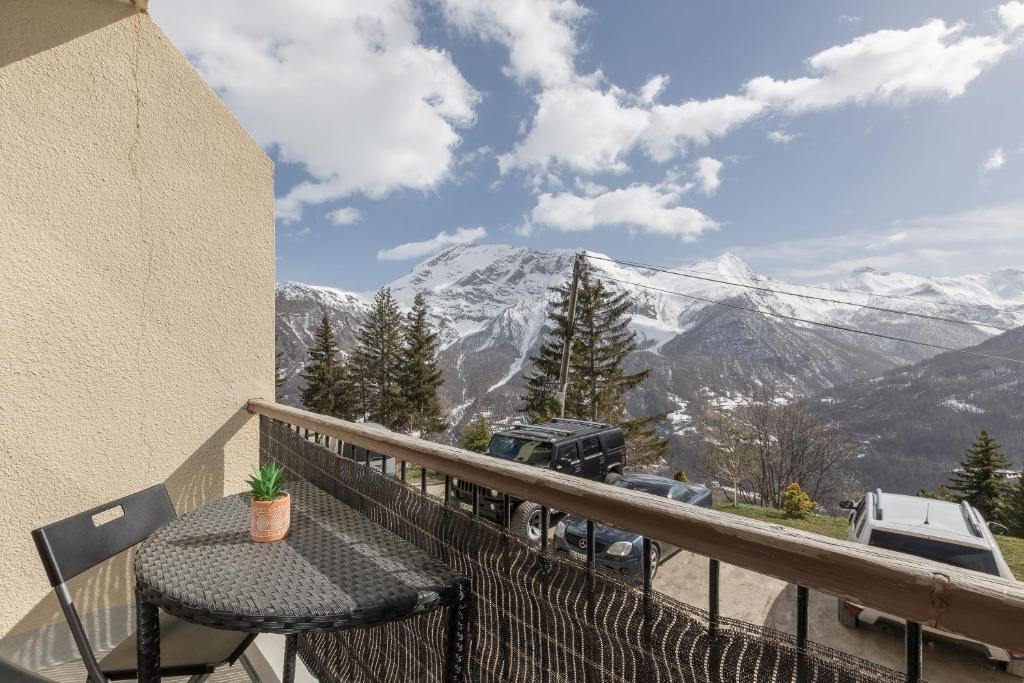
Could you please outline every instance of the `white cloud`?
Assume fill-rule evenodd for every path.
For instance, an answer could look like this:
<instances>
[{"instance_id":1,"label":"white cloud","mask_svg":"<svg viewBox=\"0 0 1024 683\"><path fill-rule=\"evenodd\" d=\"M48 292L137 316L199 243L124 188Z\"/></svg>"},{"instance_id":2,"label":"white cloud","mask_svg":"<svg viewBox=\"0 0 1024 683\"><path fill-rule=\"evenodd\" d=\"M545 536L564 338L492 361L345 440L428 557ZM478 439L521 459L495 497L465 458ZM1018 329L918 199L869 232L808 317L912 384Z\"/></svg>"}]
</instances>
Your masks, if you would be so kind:
<instances>
[{"instance_id":1,"label":"white cloud","mask_svg":"<svg viewBox=\"0 0 1024 683\"><path fill-rule=\"evenodd\" d=\"M997 8L997 12L1000 20L1006 29L1011 32L1024 27L1024 3L1019 0L1013 0Z\"/></svg>"},{"instance_id":2,"label":"white cloud","mask_svg":"<svg viewBox=\"0 0 1024 683\"><path fill-rule=\"evenodd\" d=\"M526 223L519 229L527 234L536 226L544 226L567 232L590 231L599 227L620 227L652 234L673 236L683 241L693 241L703 232L717 229L718 224L698 210L679 203L686 189L671 180L658 185L637 184L591 196L581 196L566 192L555 194L547 193L541 194Z\"/></svg>"},{"instance_id":3,"label":"white cloud","mask_svg":"<svg viewBox=\"0 0 1024 683\"><path fill-rule=\"evenodd\" d=\"M659 102L670 79L656 74L634 93L608 82L599 71L586 76L575 72L576 30L584 11L572 0L517 0L510 15L481 0L444 0L457 25L486 39L497 40L510 48L510 73L521 82L534 81L542 87L535 95L536 111L513 150L498 157L502 173L518 168L533 173L535 185L546 183L560 167L587 174L628 171L628 155L639 149L655 162L664 163L687 153L689 147L703 145L758 117L775 112L798 114L852 104L904 104L923 97L948 98L959 96L979 74L1021 44L1010 33L1024 24L1024 3L1015 0L997 9L1004 30L988 35L968 35L968 24L931 20L915 28L877 31L822 51L806 61L812 75L790 79L762 76L746 82L737 94L673 104ZM519 10L532 7L537 21L522 21ZM545 55L552 68L546 73L540 58L527 60L522 55ZM793 139L784 131L769 137L777 143Z\"/></svg>"},{"instance_id":4,"label":"white cloud","mask_svg":"<svg viewBox=\"0 0 1024 683\"><path fill-rule=\"evenodd\" d=\"M531 80L548 87L568 82L575 77L574 58L577 52L575 33L577 25L587 14L587 10L573 0L504 0L500 3L489 0L442 0L442 5L449 22L463 32L503 44L509 51L509 64L504 71L522 84Z\"/></svg>"},{"instance_id":5,"label":"white cloud","mask_svg":"<svg viewBox=\"0 0 1024 683\"><path fill-rule=\"evenodd\" d=\"M723 163L716 159L709 157L701 157L695 164L695 175L700 187L701 192L708 196L714 195L721 183L720 173L723 167Z\"/></svg>"},{"instance_id":6,"label":"white cloud","mask_svg":"<svg viewBox=\"0 0 1024 683\"><path fill-rule=\"evenodd\" d=\"M767 135L767 139L772 142L782 144L786 144L799 137L799 134L792 134L780 129L771 131Z\"/></svg>"},{"instance_id":7,"label":"white cloud","mask_svg":"<svg viewBox=\"0 0 1024 683\"><path fill-rule=\"evenodd\" d=\"M861 21L861 17L852 15L840 14L839 19L840 23L851 23L849 24L858 23Z\"/></svg>"},{"instance_id":8,"label":"white cloud","mask_svg":"<svg viewBox=\"0 0 1024 683\"><path fill-rule=\"evenodd\" d=\"M390 248L378 251L377 259L383 261L398 261L419 258L435 253L449 246L473 242L483 238L488 234L484 227L470 228L458 228L452 234L442 231L432 238L424 241L404 243Z\"/></svg>"},{"instance_id":9,"label":"white cloud","mask_svg":"<svg viewBox=\"0 0 1024 683\"><path fill-rule=\"evenodd\" d=\"M760 115L765 109L764 104L741 96L727 95L722 97L706 100L695 100L673 105L657 105L651 108L651 125L642 133L643 146L649 157L658 162L665 162L685 152L687 143L703 145L707 144L711 138L723 136L735 127Z\"/></svg>"},{"instance_id":10,"label":"white cloud","mask_svg":"<svg viewBox=\"0 0 1024 683\"><path fill-rule=\"evenodd\" d=\"M783 279L820 280L845 276L856 268L873 267L881 270L909 272L920 275L947 275L987 272L1003 268L1020 268L1024 260L1024 242L1021 238L1021 228L1024 224L1024 204L1009 204L982 208L941 216L928 216L894 223L884 229L859 231L824 237L768 244L758 247L739 247L732 250L761 270L773 272Z\"/></svg>"},{"instance_id":11,"label":"white cloud","mask_svg":"<svg viewBox=\"0 0 1024 683\"><path fill-rule=\"evenodd\" d=\"M362 217L362 212L353 207L342 207L326 213L326 217L335 225L348 225L358 222Z\"/></svg>"},{"instance_id":12,"label":"white cloud","mask_svg":"<svg viewBox=\"0 0 1024 683\"><path fill-rule=\"evenodd\" d=\"M1006 159L1002 148L1000 147L993 150L983 165L982 172L987 174L1002 169L1006 162Z\"/></svg>"},{"instance_id":13,"label":"white cloud","mask_svg":"<svg viewBox=\"0 0 1024 683\"><path fill-rule=\"evenodd\" d=\"M640 135L649 125L650 114L644 109L628 105L628 94L614 86L604 89L597 84L601 77L598 73L593 77L574 81L544 90L536 96L537 108L528 134L511 152L499 156L499 167L503 173L515 168L533 168L542 169L555 162L585 173L622 172L629 170L623 158L636 144Z\"/></svg>"},{"instance_id":14,"label":"white cloud","mask_svg":"<svg viewBox=\"0 0 1024 683\"><path fill-rule=\"evenodd\" d=\"M345 2L282 3L269 0L182 0L153 3L152 14L174 43L192 60L204 77L262 146L275 149L279 160L302 165L314 179L292 188L278 203L278 215L289 222L301 218L304 205L316 204L355 194L378 198L397 188L431 189L448 178L454 151L460 141L458 127L472 124L478 95L465 80L446 51L422 46L416 24L417 13L411 0L349 0Z\"/></svg>"},{"instance_id":15,"label":"white cloud","mask_svg":"<svg viewBox=\"0 0 1024 683\"><path fill-rule=\"evenodd\" d=\"M796 113L825 109L847 104L892 103L899 104L923 97L957 97L987 67L997 62L1011 48L1002 35L966 36L967 24L962 22L950 26L937 18L919 27L903 30L882 30L859 37L846 44L829 48L807 59L808 68L817 75L784 80L763 76L749 80L743 89L747 96L770 105L775 109Z\"/></svg>"}]
</instances>

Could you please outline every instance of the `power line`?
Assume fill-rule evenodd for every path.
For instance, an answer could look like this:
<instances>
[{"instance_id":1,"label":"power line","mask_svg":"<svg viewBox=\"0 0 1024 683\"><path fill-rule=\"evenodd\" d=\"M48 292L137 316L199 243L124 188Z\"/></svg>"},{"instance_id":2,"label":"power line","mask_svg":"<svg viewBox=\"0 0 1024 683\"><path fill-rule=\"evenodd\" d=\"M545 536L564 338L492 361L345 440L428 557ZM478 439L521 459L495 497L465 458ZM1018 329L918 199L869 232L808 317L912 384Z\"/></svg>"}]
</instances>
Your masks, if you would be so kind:
<instances>
[{"instance_id":1,"label":"power line","mask_svg":"<svg viewBox=\"0 0 1024 683\"><path fill-rule=\"evenodd\" d=\"M614 259L606 257L587 254L587 258L606 261L628 266L661 272L682 277L749 289L753 290L802 298L824 302L855 307L882 312L908 316L947 323L969 326L980 326L1002 331L1009 331L1014 329L977 321L969 321L889 308L854 302L774 289L770 287L750 285L726 281L705 276L694 275L679 271L646 264Z\"/></svg>"},{"instance_id":2,"label":"power line","mask_svg":"<svg viewBox=\"0 0 1024 683\"><path fill-rule=\"evenodd\" d=\"M959 349L928 342L924 342L862 330L832 323L809 320L797 317L702 297L634 282L604 276L602 279L682 297L766 316L823 327L831 329L893 341L926 347L942 351L960 353L995 360L1020 364L1024 365L1024 360L1003 357L965 349Z\"/></svg>"},{"instance_id":3,"label":"power line","mask_svg":"<svg viewBox=\"0 0 1024 683\"><path fill-rule=\"evenodd\" d=\"M1007 309L986 305L957 302L946 300L937 301L901 295L862 292L855 290L830 287L821 285L799 284L769 278L747 277L732 275L728 275L730 278L755 282L763 282L767 281L787 286L828 291L847 294L906 301L952 307L971 308L983 311L990 312L1013 314L1024 312L1024 306L1017 309ZM721 274L689 268L678 268L677 270L706 275L719 275ZM616 260L587 253L587 257L617 262ZM639 267L643 267L655 270L669 270L643 264L631 264ZM779 290L771 290L780 293L786 293Z\"/></svg>"}]
</instances>

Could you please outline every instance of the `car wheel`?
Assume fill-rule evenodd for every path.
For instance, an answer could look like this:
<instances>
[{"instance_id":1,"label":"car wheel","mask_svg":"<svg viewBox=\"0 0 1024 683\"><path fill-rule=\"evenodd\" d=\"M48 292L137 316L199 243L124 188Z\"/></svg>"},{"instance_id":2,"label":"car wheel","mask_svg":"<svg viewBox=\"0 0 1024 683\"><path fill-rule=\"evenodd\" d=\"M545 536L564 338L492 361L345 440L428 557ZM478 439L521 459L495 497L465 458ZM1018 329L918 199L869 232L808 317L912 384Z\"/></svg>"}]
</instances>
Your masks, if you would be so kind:
<instances>
[{"instance_id":1,"label":"car wheel","mask_svg":"<svg viewBox=\"0 0 1024 683\"><path fill-rule=\"evenodd\" d=\"M605 479L605 483L613 485L622 477L621 473L615 471L611 471L606 475Z\"/></svg>"},{"instance_id":2,"label":"car wheel","mask_svg":"<svg viewBox=\"0 0 1024 683\"><path fill-rule=\"evenodd\" d=\"M512 515L510 527L513 534L522 538L533 545L539 545L541 541L541 507L534 503L524 502L517 506Z\"/></svg>"},{"instance_id":3,"label":"car wheel","mask_svg":"<svg viewBox=\"0 0 1024 683\"><path fill-rule=\"evenodd\" d=\"M1019 677L1024 678L1024 660L1018 659L1006 662L1006 670L1008 674Z\"/></svg>"},{"instance_id":4,"label":"car wheel","mask_svg":"<svg viewBox=\"0 0 1024 683\"><path fill-rule=\"evenodd\" d=\"M840 599L838 602L838 610L837 614L839 623L846 628L857 628L859 624L858 617L847 608L848 604L846 601Z\"/></svg>"},{"instance_id":5,"label":"car wheel","mask_svg":"<svg viewBox=\"0 0 1024 683\"><path fill-rule=\"evenodd\" d=\"M652 543L651 550L651 582L655 578L660 567L660 551L658 545Z\"/></svg>"}]
</instances>

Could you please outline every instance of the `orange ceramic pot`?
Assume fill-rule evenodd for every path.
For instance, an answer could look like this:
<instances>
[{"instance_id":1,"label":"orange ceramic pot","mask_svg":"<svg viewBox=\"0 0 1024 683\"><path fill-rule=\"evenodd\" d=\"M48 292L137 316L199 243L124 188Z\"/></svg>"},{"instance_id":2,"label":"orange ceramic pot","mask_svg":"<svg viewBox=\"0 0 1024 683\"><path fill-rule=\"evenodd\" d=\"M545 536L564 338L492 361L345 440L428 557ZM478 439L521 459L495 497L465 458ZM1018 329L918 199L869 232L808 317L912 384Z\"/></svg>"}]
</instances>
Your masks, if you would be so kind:
<instances>
[{"instance_id":1,"label":"orange ceramic pot","mask_svg":"<svg viewBox=\"0 0 1024 683\"><path fill-rule=\"evenodd\" d=\"M252 540L256 542L270 542L283 539L287 534L290 523L290 493L285 492L282 496L272 501L267 501L252 499L250 510L250 535Z\"/></svg>"}]
</instances>

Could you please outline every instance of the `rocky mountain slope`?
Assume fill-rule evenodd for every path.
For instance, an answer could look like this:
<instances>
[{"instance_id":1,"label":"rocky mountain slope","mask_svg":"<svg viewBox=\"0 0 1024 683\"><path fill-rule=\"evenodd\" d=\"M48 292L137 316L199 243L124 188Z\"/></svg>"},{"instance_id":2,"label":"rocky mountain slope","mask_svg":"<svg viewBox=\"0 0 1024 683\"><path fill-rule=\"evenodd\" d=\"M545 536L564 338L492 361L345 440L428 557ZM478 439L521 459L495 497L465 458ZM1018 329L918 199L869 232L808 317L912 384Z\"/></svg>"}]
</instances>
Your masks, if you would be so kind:
<instances>
[{"instance_id":1,"label":"rocky mountain slope","mask_svg":"<svg viewBox=\"0 0 1024 683\"><path fill-rule=\"evenodd\" d=\"M958 464L980 428L985 427L1000 442L1014 467L1024 466L1024 364L954 353L944 353L914 365L893 370L876 378L826 391L807 401L812 410L828 419L839 421L858 442L859 456L855 468L868 488L882 487L888 490L915 492L922 487L931 489L947 481L950 470ZM968 350L1024 361L1024 328L996 336Z\"/></svg>"},{"instance_id":2,"label":"rocky mountain slope","mask_svg":"<svg viewBox=\"0 0 1024 683\"><path fill-rule=\"evenodd\" d=\"M708 402L727 406L739 397L769 388L781 397L802 398L880 376L892 369L932 357L934 350L716 305L715 301L775 314L958 347L981 343L999 331L983 326L954 324L790 296L790 292L1007 327L1024 324L1024 272L1014 270L954 278L928 278L863 270L831 285L850 293L787 285L756 275L740 258L727 254L676 269L692 277L620 265L595 258L590 263L610 287L627 289L633 301L632 324L643 346L630 363L655 370L646 386L628 398L633 413L670 412L666 429L683 435L692 416ZM569 278L574 254L570 251L545 252L502 245L463 245L433 256L390 285L401 304L408 306L417 292L424 292L443 341L441 359L446 378L444 399L456 424L482 410L499 419L515 414L523 371L543 336L550 287ZM295 403L302 380L298 376L316 323L325 311L335 325L343 351L351 346L354 327L371 296L286 281L278 286L278 341L289 378L283 399ZM679 440L671 458L678 462L684 450ZM984 310L950 303L990 307Z\"/></svg>"}]
</instances>

